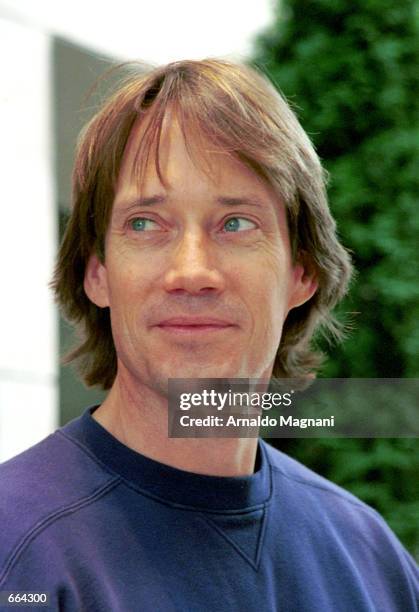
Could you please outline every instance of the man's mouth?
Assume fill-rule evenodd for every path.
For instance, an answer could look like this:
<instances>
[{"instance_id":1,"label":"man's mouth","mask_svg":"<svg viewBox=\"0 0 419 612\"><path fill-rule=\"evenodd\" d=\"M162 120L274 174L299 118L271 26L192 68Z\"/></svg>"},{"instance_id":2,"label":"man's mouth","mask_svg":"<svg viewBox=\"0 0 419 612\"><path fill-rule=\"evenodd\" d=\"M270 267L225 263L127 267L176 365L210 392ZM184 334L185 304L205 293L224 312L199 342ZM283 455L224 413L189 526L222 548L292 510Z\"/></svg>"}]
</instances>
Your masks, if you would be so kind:
<instances>
[{"instance_id":1,"label":"man's mouth","mask_svg":"<svg viewBox=\"0 0 419 612\"><path fill-rule=\"evenodd\" d=\"M183 316L181 317L173 317L160 322L155 326L163 331L175 333L195 333L225 331L230 328L236 327L232 322L212 317L187 317Z\"/></svg>"}]
</instances>

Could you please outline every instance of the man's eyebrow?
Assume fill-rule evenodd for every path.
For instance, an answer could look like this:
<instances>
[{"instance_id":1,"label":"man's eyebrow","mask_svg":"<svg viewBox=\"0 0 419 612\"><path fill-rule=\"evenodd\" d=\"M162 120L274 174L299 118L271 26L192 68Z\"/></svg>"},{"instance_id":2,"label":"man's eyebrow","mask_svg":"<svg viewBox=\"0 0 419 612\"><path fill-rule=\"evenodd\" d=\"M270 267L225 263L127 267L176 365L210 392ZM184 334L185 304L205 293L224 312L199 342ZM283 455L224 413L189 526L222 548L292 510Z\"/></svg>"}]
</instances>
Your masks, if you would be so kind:
<instances>
[{"instance_id":1,"label":"man's eyebrow","mask_svg":"<svg viewBox=\"0 0 419 612\"><path fill-rule=\"evenodd\" d=\"M146 206L144 207L151 206L157 204L164 203L166 200L166 196L158 194L154 195L146 196L123 201L114 206L115 213L124 213L128 212L132 209L139 207Z\"/></svg>"},{"instance_id":2,"label":"man's eyebrow","mask_svg":"<svg viewBox=\"0 0 419 612\"><path fill-rule=\"evenodd\" d=\"M134 210L142 207L146 207L151 206L165 202L166 196L159 194L155 194L155 195L139 197L120 201L121 202L114 203L112 214L113 219L117 223L121 222L127 214Z\"/></svg>"},{"instance_id":3,"label":"man's eyebrow","mask_svg":"<svg viewBox=\"0 0 419 612\"><path fill-rule=\"evenodd\" d=\"M217 202L223 205L232 206L247 206L262 207L263 203L260 199L253 195L251 196L242 196L238 197L226 196L221 196L217 198Z\"/></svg>"}]
</instances>

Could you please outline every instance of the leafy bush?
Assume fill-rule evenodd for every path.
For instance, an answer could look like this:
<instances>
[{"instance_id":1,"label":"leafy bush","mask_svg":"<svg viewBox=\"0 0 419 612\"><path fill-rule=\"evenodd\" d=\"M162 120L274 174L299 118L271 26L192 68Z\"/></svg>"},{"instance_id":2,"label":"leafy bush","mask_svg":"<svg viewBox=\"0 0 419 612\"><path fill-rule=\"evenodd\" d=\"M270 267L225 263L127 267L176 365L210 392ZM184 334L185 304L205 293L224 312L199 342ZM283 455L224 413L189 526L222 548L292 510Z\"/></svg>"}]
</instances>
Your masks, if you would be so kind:
<instances>
[{"instance_id":1,"label":"leafy bush","mask_svg":"<svg viewBox=\"0 0 419 612\"><path fill-rule=\"evenodd\" d=\"M318 343L329 351L330 359L322 374L326 377L396 378L417 376L419 348L419 302L418 259L419 213L419 29L418 2L409 0L388 4L375 0L278 0L274 23L258 37L252 62L266 73L287 97L313 141L330 175L329 198L342 241L351 250L358 273L349 296L339 309L340 314L350 313L352 331L343 345L330 348L319 338ZM349 489L379 511L413 554L419 556L419 440L413 439L302 439L277 441L278 446L322 474Z\"/></svg>"}]
</instances>

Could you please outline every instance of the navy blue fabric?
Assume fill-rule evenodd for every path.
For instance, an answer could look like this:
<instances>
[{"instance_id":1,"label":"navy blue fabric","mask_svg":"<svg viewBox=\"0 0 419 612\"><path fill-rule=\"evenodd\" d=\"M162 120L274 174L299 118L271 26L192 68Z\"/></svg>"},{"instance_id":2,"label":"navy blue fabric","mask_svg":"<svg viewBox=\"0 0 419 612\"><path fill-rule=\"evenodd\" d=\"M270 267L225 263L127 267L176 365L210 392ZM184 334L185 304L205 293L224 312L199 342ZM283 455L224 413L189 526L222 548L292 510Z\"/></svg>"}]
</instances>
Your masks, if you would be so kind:
<instances>
[{"instance_id":1,"label":"navy blue fabric","mask_svg":"<svg viewBox=\"0 0 419 612\"><path fill-rule=\"evenodd\" d=\"M213 612L281 611L288 612L407 612L419 610L419 572L416 564L374 509L259 439L257 471L248 477L214 477L189 473L156 462L124 446L91 417L93 407L31 448L0 466L0 591L48 591L52 609L75 612Z\"/></svg>"}]
</instances>

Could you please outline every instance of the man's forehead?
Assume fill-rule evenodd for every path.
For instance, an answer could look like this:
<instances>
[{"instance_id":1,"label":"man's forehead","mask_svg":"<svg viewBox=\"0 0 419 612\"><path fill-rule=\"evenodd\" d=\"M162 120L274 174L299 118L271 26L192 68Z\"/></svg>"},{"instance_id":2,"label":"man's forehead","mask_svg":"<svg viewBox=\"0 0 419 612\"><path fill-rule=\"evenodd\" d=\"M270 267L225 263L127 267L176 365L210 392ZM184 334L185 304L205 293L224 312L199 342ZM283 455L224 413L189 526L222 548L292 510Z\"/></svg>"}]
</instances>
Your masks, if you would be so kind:
<instances>
[{"instance_id":1,"label":"man's forehead","mask_svg":"<svg viewBox=\"0 0 419 612\"><path fill-rule=\"evenodd\" d=\"M164 117L161 127L161 132L157 131L156 138L145 146L143 139L147 137L149 122L146 117L135 122L128 139L123 156L117 183L117 192L126 191L137 193L141 190L143 196L148 196L157 192L171 193L170 177L181 175L182 181L188 181L191 177L190 164L192 163L201 180L208 183L212 189L227 181L234 183L236 188L246 188L257 183L266 188L267 183L234 155L212 142L200 132L189 129L185 135L176 115L169 111ZM180 163L180 159L187 162Z\"/></svg>"}]
</instances>

